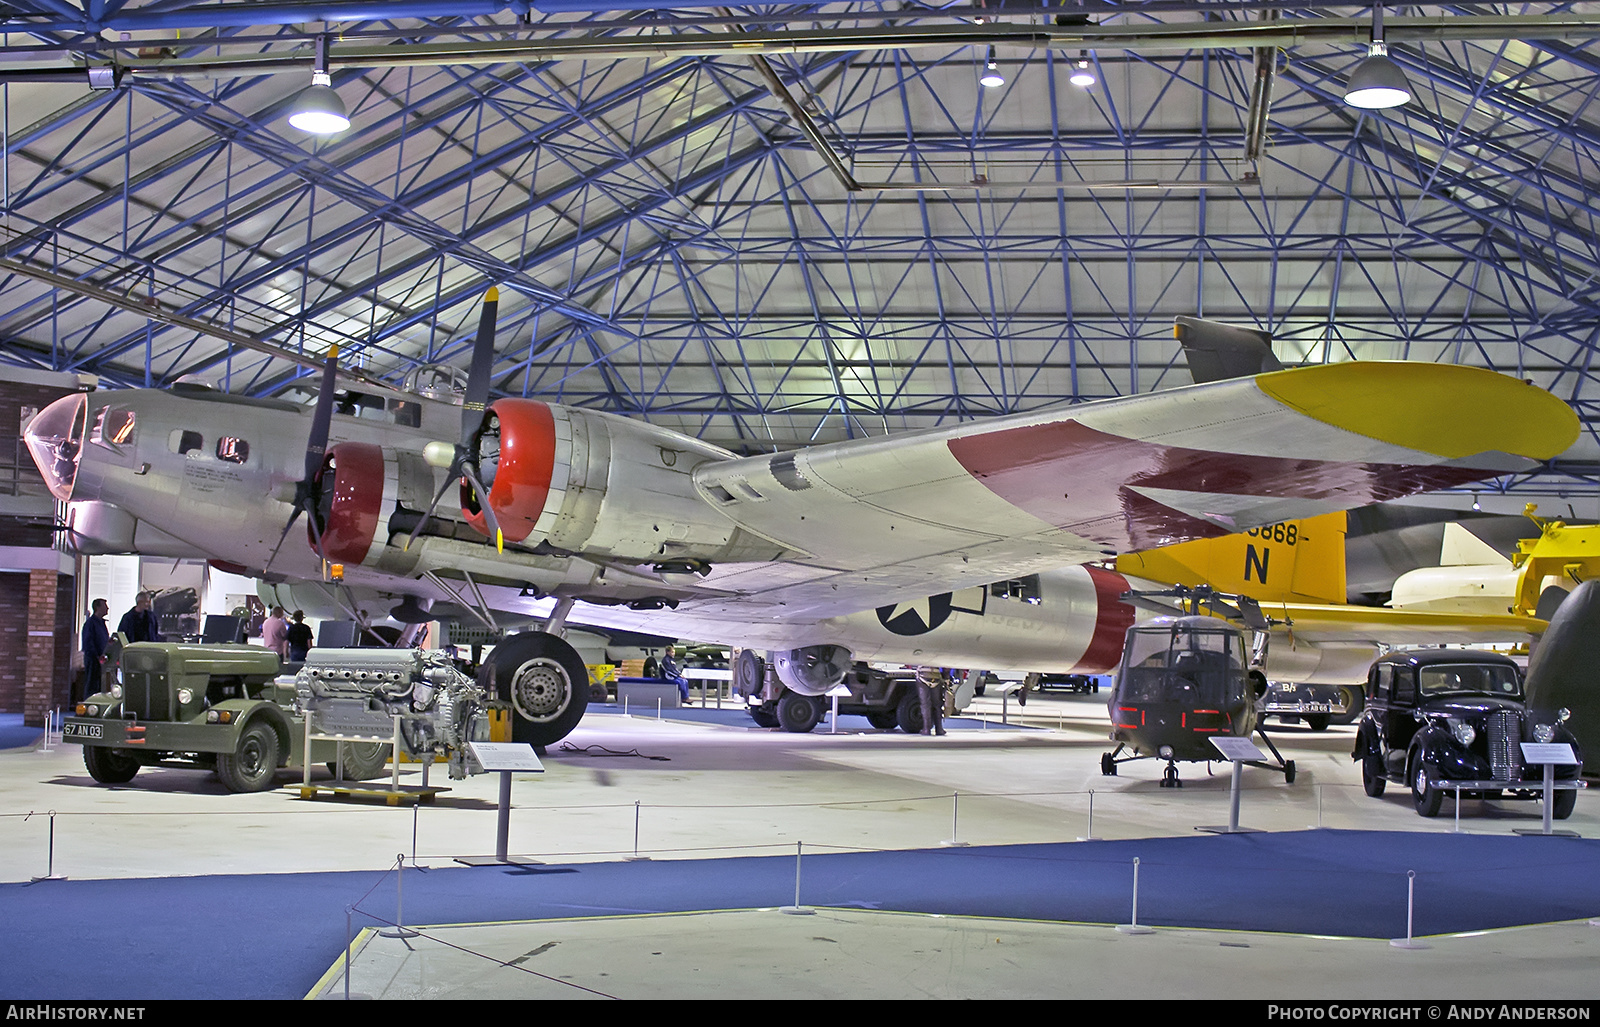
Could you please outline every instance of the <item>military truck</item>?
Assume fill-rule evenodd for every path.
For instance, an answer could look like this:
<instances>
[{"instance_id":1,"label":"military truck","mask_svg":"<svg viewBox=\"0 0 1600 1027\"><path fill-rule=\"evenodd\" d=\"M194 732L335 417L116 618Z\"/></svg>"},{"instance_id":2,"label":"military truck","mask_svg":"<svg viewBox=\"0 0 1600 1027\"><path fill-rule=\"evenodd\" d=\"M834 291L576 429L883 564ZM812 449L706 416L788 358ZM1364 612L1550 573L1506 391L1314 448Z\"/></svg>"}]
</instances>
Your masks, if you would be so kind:
<instances>
[{"instance_id":1,"label":"military truck","mask_svg":"<svg viewBox=\"0 0 1600 1027\"><path fill-rule=\"evenodd\" d=\"M82 744L87 772L101 784L124 784L144 766L212 769L226 788L235 793L262 791L272 787L277 769L323 763L352 781L381 776L390 753L386 742L312 740L310 754L305 753L305 717L313 717L313 733L360 734L372 739L391 735L392 714L402 714L402 748L409 753L462 750L462 740L487 736L482 689L451 666L445 653L404 650L312 650L295 682L281 680L278 654L257 646L135 643L122 646L107 665L108 690L87 697L64 722L64 740Z\"/></svg>"}]
</instances>

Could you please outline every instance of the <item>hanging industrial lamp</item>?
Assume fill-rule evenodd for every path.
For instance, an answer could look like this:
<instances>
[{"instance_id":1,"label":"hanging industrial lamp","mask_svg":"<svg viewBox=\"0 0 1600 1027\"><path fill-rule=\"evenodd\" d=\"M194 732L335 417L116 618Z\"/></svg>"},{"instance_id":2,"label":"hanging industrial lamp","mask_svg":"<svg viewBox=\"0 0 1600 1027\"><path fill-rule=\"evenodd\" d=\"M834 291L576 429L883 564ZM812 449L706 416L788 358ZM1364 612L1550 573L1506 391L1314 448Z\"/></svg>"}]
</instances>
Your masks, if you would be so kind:
<instances>
[{"instance_id":1,"label":"hanging industrial lamp","mask_svg":"<svg viewBox=\"0 0 1600 1027\"><path fill-rule=\"evenodd\" d=\"M994 47L990 45L987 51L986 68L979 80L980 84L987 88L995 88L1004 84L1005 80L998 70Z\"/></svg>"},{"instance_id":2,"label":"hanging industrial lamp","mask_svg":"<svg viewBox=\"0 0 1600 1027\"><path fill-rule=\"evenodd\" d=\"M289 109L288 120L293 127L312 134L325 135L349 129L350 124L345 105L331 85L331 78L327 70L329 39L327 35L318 36L312 84L297 94Z\"/></svg>"},{"instance_id":3,"label":"hanging industrial lamp","mask_svg":"<svg viewBox=\"0 0 1600 1027\"><path fill-rule=\"evenodd\" d=\"M1069 80L1072 84L1081 88L1089 88L1096 84L1097 78L1090 64L1086 51L1080 51L1080 56L1073 71L1069 76Z\"/></svg>"},{"instance_id":4,"label":"hanging industrial lamp","mask_svg":"<svg viewBox=\"0 0 1600 1027\"><path fill-rule=\"evenodd\" d=\"M1412 93L1403 70L1389 57L1382 31L1382 5L1374 6L1373 28L1367 56L1357 67L1348 80L1343 100L1347 105L1362 109L1387 109L1402 105L1412 100Z\"/></svg>"}]
</instances>

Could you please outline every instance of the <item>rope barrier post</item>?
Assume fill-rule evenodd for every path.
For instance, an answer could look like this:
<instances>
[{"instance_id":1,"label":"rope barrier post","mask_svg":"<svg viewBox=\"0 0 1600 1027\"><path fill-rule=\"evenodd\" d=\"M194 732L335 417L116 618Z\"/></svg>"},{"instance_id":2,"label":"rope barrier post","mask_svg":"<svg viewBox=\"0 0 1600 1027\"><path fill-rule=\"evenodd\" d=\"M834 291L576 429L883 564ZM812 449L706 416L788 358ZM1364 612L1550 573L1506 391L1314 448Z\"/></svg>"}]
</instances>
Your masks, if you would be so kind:
<instances>
[{"instance_id":1,"label":"rope barrier post","mask_svg":"<svg viewBox=\"0 0 1600 1027\"><path fill-rule=\"evenodd\" d=\"M48 811L49 823L47 849L47 874L43 876L36 876L31 878L32 882L67 880L66 876L56 874L53 869L55 810ZM28 816L32 815L31 810Z\"/></svg>"},{"instance_id":2,"label":"rope barrier post","mask_svg":"<svg viewBox=\"0 0 1600 1027\"><path fill-rule=\"evenodd\" d=\"M1139 925L1137 920L1138 908L1139 872L1140 861L1139 857L1133 857L1133 866L1132 910L1130 923L1115 926L1117 931L1124 934L1138 935L1154 933L1153 927Z\"/></svg>"},{"instance_id":3,"label":"rope barrier post","mask_svg":"<svg viewBox=\"0 0 1600 1027\"><path fill-rule=\"evenodd\" d=\"M417 932L406 929L403 925L403 873L405 861L404 854L397 854L396 862L397 898L395 925L392 930L380 930L380 937L405 939L419 936Z\"/></svg>"},{"instance_id":4,"label":"rope barrier post","mask_svg":"<svg viewBox=\"0 0 1600 1027\"><path fill-rule=\"evenodd\" d=\"M1079 841L1084 841L1101 840L1094 836L1093 829L1093 821L1094 791L1092 788L1088 790L1088 809L1086 834L1078 838Z\"/></svg>"},{"instance_id":5,"label":"rope barrier post","mask_svg":"<svg viewBox=\"0 0 1600 1027\"><path fill-rule=\"evenodd\" d=\"M953 792L952 821L952 830L950 838L939 843L943 847L964 847L970 844L959 840L958 828L959 824L959 792Z\"/></svg>"},{"instance_id":6,"label":"rope barrier post","mask_svg":"<svg viewBox=\"0 0 1600 1027\"><path fill-rule=\"evenodd\" d=\"M790 906L780 907L780 911L786 914L799 915L811 915L815 913L814 909L800 905L801 872L801 862L803 842L797 840L796 847L796 859L795 882L794 903Z\"/></svg>"},{"instance_id":7,"label":"rope barrier post","mask_svg":"<svg viewBox=\"0 0 1600 1027\"><path fill-rule=\"evenodd\" d=\"M1414 882L1416 875L1415 870L1407 870L1406 932L1406 937L1402 939L1391 939L1390 946L1398 948L1412 950L1419 950L1431 948L1428 944L1416 941L1414 937Z\"/></svg>"},{"instance_id":8,"label":"rope barrier post","mask_svg":"<svg viewBox=\"0 0 1600 1027\"><path fill-rule=\"evenodd\" d=\"M639 855L640 821L640 803L637 799L634 804L634 831L633 852L632 856L624 857L626 861L648 861L651 857Z\"/></svg>"},{"instance_id":9,"label":"rope barrier post","mask_svg":"<svg viewBox=\"0 0 1600 1027\"><path fill-rule=\"evenodd\" d=\"M346 932L344 990L344 1000L350 1001L350 981L353 943L352 932L352 907L346 905Z\"/></svg>"}]
</instances>

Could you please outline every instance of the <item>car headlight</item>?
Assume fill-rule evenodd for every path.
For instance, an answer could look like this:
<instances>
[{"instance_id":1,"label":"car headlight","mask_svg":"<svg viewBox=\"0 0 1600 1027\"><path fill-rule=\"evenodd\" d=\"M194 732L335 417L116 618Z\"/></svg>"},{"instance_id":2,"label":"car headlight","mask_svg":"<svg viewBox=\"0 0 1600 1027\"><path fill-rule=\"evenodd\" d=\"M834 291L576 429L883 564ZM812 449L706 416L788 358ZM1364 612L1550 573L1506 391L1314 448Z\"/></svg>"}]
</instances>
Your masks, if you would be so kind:
<instances>
[{"instance_id":1,"label":"car headlight","mask_svg":"<svg viewBox=\"0 0 1600 1027\"><path fill-rule=\"evenodd\" d=\"M1547 744L1553 742L1555 735L1555 724L1542 723L1534 725L1533 732L1533 737L1535 742L1543 744Z\"/></svg>"},{"instance_id":2,"label":"car headlight","mask_svg":"<svg viewBox=\"0 0 1600 1027\"><path fill-rule=\"evenodd\" d=\"M1451 734L1460 745L1464 747L1470 746L1476 738L1476 732L1472 725L1464 721L1451 720L1449 724Z\"/></svg>"}]
</instances>

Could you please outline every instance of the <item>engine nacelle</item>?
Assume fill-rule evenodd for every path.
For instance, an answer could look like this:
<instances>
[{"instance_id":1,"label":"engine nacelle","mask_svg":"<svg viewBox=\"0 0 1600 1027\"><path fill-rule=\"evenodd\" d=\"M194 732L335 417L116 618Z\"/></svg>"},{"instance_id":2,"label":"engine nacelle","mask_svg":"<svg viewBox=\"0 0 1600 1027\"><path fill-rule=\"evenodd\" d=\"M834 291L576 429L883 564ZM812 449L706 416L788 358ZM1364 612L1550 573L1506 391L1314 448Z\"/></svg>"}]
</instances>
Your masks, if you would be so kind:
<instances>
[{"instance_id":1,"label":"engine nacelle","mask_svg":"<svg viewBox=\"0 0 1600 1027\"><path fill-rule=\"evenodd\" d=\"M772 663L779 679L791 690L804 695L817 696L825 694L840 683L851 668L852 662L850 650L838 645L820 644L797 649L772 652Z\"/></svg>"},{"instance_id":2,"label":"engine nacelle","mask_svg":"<svg viewBox=\"0 0 1600 1027\"><path fill-rule=\"evenodd\" d=\"M624 417L511 397L491 404L475 443L487 499L507 540L535 544L544 541L557 548L637 561L722 558L735 534L734 525L706 503L693 484L693 471L705 462L731 459L734 455L718 447ZM463 511L473 528L487 535L489 530L469 488L463 488Z\"/></svg>"},{"instance_id":3,"label":"engine nacelle","mask_svg":"<svg viewBox=\"0 0 1600 1027\"><path fill-rule=\"evenodd\" d=\"M317 525L308 524L308 542L324 560L358 566L374 554L374 540L378 532L383 510L392 507L395 497L389 485L396 476L387 472L385 453L379 445L346 441L330 448L324 460ZM317 545L320 530L321 546Z\"/></svg>"}]
</instances>

